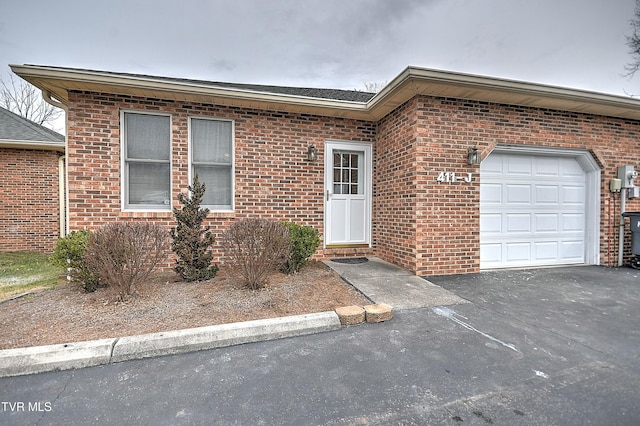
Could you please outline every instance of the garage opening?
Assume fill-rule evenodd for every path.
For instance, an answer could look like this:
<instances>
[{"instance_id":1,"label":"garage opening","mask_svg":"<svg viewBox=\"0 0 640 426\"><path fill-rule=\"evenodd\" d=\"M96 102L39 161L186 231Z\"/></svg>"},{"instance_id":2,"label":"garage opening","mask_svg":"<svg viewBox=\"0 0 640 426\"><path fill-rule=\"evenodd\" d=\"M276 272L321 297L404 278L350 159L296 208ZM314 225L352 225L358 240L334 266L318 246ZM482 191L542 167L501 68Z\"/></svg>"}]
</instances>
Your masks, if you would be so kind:
<instances>
[{"instance_id":1,"label":"garage opening","mask_svg":"<svg viewBox=\"0 0 640 426\"><path fill-rule=\"evenodd\" d=\"M576 264L599 264L600 182L600 168L588 151L517 146L499 146L481 162L480 178L480 269Z\"/></svg>"}]
</instances>

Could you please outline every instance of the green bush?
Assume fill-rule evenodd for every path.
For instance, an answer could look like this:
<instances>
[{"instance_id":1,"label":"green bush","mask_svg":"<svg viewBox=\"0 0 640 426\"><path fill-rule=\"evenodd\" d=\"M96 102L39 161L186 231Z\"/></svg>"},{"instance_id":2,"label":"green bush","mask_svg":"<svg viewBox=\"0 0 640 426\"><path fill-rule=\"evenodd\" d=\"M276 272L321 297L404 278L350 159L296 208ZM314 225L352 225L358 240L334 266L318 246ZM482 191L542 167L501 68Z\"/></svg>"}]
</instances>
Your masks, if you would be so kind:
<instances>
[{"instance_id":1,"label":"green bush","mask_svg":"<svg viewBox=\"0 0 640 426\"><path fill-rule=\"evenodd\" d=\"M173 211L177 224L176 228L171 228L170 233L172 240L171 248L177 255L176 265L174 269L185 281L203 281L215 277L219 266L211 264L214 255L210 250L215 240L208 226L203 226L203 222L208 215L209 209L200 207L205 191L205 184L200 182L196 174L192 186L189 186L190 198L181 193L178 195L182 208L174 208Z\"/></svg>"},{"instance_id":2,"label":"green bush","mask_svg":"<svg viewBox=\"0 0 640 426\"><path fill-rule=\"evenodd\" d=\"M71 231L67 236L58 239L56 243L54 251L49 258L50 263L67 268L71 280L80 284L88 292L94 292L99 286L99 281L87 263L85 262L84 257L88 243L91 234L90 230Z\"/></svg>"},{"instance_id":3,"label":"green bush","mask_svg":"<svg viewBox=\"0 0 640 426\"><path fill-rule=\"evenodd\" d=\"M314 227L301 225L291 222L284 222L285 227L288 229L290 238L290 253L286 263L283 266L283 270L288 274L296 273L307 264L308 258L314 254L320 244L319 232Z\"/></svg>"}]
</instances>

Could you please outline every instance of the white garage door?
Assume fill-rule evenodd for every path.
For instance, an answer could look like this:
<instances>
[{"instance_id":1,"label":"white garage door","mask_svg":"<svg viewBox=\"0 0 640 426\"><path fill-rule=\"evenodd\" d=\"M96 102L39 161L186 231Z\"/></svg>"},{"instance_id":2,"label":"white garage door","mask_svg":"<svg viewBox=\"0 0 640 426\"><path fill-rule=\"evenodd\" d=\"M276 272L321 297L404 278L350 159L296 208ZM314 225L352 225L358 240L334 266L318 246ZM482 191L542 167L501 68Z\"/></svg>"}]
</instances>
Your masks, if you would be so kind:
<instances>
[{"instance_id":1,"label":"white garage door","mask_svg":"<svg viewBox=\"0 0 640 426\"><path fill-rule=\"evenodd\" d=\"M480 219L480 241L481 269L585 263L586 173L575 158L502 153L493 153L481 162Z\"/></svg>"}]
</instances>

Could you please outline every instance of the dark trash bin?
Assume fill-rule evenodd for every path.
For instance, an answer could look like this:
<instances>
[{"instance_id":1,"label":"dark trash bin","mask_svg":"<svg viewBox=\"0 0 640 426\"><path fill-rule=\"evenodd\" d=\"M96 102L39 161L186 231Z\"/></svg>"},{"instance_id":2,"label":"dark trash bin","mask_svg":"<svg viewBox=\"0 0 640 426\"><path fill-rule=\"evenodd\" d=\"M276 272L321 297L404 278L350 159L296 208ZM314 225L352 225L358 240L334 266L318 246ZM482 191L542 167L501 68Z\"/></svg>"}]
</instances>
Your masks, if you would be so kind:
<instances>
[{"instance_id":1,"label":"dark trash bin","mask_svg":"<svg viewBox=\"0 0 640 426\"><path fill-rule=\"evenodd\" d=\"M632 232L632 248L631 246L632 254L636 256L631 260L631 264L630 264L633 268L640 269L640 212L624 212L622 216L630 218L630 228Z\"/></svg>"},{"instance_id":2,"label":"dark trash bin","mask_svg":"<svg viewBox=\"0 0 640 426\"><path fill-rule=\"evenodd\" d=\"M624 212L622 215L630 218L630 228L632 232L632 254L636 255L640 255L640 212Z\"/></svg>"}]
</instances>

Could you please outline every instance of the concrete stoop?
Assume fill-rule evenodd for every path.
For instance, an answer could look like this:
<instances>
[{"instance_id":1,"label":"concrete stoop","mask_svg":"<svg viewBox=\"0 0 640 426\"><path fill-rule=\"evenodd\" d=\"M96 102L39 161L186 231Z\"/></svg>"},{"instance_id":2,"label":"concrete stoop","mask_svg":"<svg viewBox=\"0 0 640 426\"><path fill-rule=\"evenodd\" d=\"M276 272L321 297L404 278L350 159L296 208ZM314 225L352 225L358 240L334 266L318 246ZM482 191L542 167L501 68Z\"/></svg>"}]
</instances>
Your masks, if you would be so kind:
<instances>
[{"instance_id":1,"label":"concrete stoop","mask_svg":"<svg viewBox=\"0 0 640 426\"><path fill-rule=\"evenodd\" d=\"M393 307L387 304L381 303L380 304L368 305L363 307L354 305L345 307L336 308L335 311L342 325L357 325L365 322L370 323L376 323L391 320L393 316Z\"/></svg>"}]
</instances>

